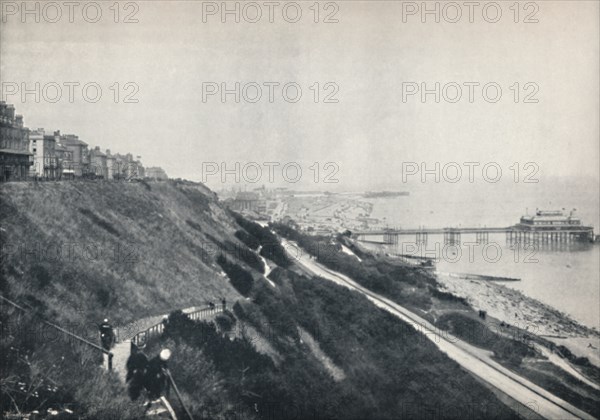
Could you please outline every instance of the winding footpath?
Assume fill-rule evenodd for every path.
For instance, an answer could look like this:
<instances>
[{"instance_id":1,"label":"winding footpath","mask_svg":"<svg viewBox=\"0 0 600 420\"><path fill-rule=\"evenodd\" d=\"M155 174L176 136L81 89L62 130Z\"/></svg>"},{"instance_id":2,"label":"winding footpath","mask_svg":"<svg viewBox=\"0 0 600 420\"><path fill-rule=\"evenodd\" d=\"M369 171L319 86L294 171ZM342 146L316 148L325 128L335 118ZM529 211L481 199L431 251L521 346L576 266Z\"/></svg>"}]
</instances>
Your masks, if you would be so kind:
<instances>
[{"instance_id":1,"label":"winding footpath","mask_svg":"<svg viewBox=\"0 0 600 420\"><path fill-rule=\"evenodd\" d=\"M124 384L127 372L126 367L127 361L131 353L131 341L134 336L140 332L145 330L152 326L161 322L168 314L165 314L141 319L125 326L117 328L117 341L111 350L113 354L113 368ZM183 313L188 314L197 311L199 307L194 306L182 309Z\"/></svg>"},{"instance_id":2,"label":"winding footpath","mask_svg":"<svg viewBox=\"0 0 600 420\"><path fill-rule=\"evenodd\" d=\"M262 246L259 246L258 250L256 251L256 255L262 260L264 267L265 272L263 275L264 279L273 287L276 288L276 286L268 277L272 270L267 261L260 253Z\"/></svg>"},{"instance_id":3,"label":"winding footpath","mask_svg":"<svg viewBox=\"0 0 600 420\"><path fill-rule=\"evenodd\" d=\"M475 347L440 330L421 317L394 302L363 287L347 276L329 269L309 258L303 258L294 260L300 267L316 276L329 280L363 294L376 305L408 323L421 332L443 352L469 372L515 400L524 406L531 409L541 416L548 419L595 419L592 416L575 407L528 380L507 369L492 359L491 352ZM286 251L291 247L298 248L297 244L281 239Z\"/></svg>"},{"instance_id":4,"label":"winding footpath","mask_svg":"<svg viewBox=\"0 0 600 420\"><path fill-rule=\"evenodd\" d=\"M116 328L117 341L111 350L113 354L113 369L123 383L126 383L127 368L126 367L127 361L131 353L131 343L133 338L136 334L160 323L167 314L164 315L154 316L142 319L122 327ZM161 419L161 418L174 420L178 419L169 401L163 395L159 399L151 401L144 418ZM193 317L203 310L196 306L182 309L184 314L191 314L192 319L199 319ZM223 311L216 309L207 317L211 317ZM108 361L105 354L104 364L108 367ZM203 315L201 319L206 319Z\"/></svg>"}]
</instances>

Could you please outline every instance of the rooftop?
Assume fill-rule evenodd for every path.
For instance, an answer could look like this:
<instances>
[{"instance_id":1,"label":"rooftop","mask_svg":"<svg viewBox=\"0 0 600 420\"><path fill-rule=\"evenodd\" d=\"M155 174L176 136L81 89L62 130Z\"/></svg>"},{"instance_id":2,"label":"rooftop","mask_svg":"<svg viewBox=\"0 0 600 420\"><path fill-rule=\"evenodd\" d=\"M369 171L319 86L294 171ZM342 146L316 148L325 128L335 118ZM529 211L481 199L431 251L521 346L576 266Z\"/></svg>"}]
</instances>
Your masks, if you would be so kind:
<instances>
[{"instance_id":1,"label":"rooftop","mask_svg":"<svg viewBox=\"0 0 600 420\"><path fill-rule=\"evenodd\" d=\"M72 145L78 145L87 146L88 144L81 140L75 135L63 135L65 136L61 136L61 141L63 144Z\"/></svg>"}]
</instances>

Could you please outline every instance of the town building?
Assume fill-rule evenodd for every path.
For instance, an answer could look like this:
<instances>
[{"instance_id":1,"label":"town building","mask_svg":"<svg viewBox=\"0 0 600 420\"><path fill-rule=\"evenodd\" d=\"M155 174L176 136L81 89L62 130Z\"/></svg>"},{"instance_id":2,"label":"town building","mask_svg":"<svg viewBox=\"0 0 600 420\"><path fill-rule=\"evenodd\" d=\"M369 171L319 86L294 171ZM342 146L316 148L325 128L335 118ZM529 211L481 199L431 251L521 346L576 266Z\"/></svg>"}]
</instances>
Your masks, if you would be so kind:
<instances>
[{"instance_id":1,"label":"town building","mask_svg":"<svg viewBox=\"0 0 600 420\"><path fill-rule=\"evenodd\" d=\"M236 197L234 199L231 203L230 207L234 210L239 211L252 211L260 213L266 213L266 200L262 199L259 193L253 192L248 192L242 191L237 193Z\"/></svg>"},{"instance_id":2,"label":"town building","mask_svg":"<svg viewBox=\"0 0 600 420\"><path fill-rule=\"evenodd\" d=\"M43 176L48 179L56 179L60 178L59 165L58 159L56 153L56 139L54 135L46 135L45 133L43 144L44 144L43 165L44 169Z\"/></svg>"},{"instance_id":3,"label":"town building","mask_svg":"<svg viewBox=\"0 0 600 420\"><path fill-rule=\"evenodd\" d=\"M124 155L118 154L120 153L114 153L116 154L112 154L113 162L113 179L125 179L125 173L126 161Z\"/></svg>"},{"instance_id":4,"label":"town building","mask_svg":"<svg viewBox=\"0 0 600 420\"><path fill-rule=\"evenodd\" d=\"M110 180L114 179L115 169L115 158L111 153L110 149L106 149L106 162L107 170L106 179Z\"/></svg>"},{"instance_id":5,"label":"town building","mask_svg":"<svg viewBox=\"0 0 600 420\"><path fill-rule=\"evenodd\" d=\"M0 169L1 173L0 178L3 181L28 179L30 169L33 164L33 155L29 149L29 130L23 125L23 117L20 115L15 115L15 109L13 105L7 104L3 101L0 101Z\"/></svg>"},{"instance_id":6,"label":"town building","mask_svg":"<svg viewBox=\"0 0 600 420\"><path fill-rule=\"evenodd\" d=\"M104 179L108 179L107 155L101 151L99 146L97 146L89 152L90 161L90 173L96 177Z\"/></svg>"},{"instance_id":7,"label":"town building","mask_svg":"<svg viewBox=\"0 0 600 420\"><path fill-rule=\"evenodd\" d=\"M47 179L56 179L60 177L58 159L56 153L56 139L54 135L46 135L43 128L38 128L39 129L30 132L29 139L30 137L29 149L33 156L33 165L30 171L30 175Z\"/></svg>"},{"instance_id":8,"label":"town building","mask_svg":"<svg viewBox=\"0 0 600 420\"><path fill-rule=\"evenodd\" d=\"M135 169L136 168L132 168L133 164L133 156L129 153L124 155L117 153L113 155L115 160L114 169L114 179L130 179Z\"/></svg>"},{"instance_id":9,"label":"town building","mask_svg":"<svg viewBox=\"0 0 600 420\"><path fill-rule=\"evenodd\" d=\"M536 210L535 215L526 215L521 217L520 221L520 225L522 228L541 227L570 226L577 225L577 226L581 225L581 219L573 216L573 211L571 211L569 215L565 215L563 211L557 210L548 211L546 210Z\"/></svg>"},{"instance_id":10,"label":"town building","mask_svg":"<svg viewBox=\"0 0 600 420\"><path fill-rule=\"evenodd\" d=\"M71 162L73 162L73 152L66 147L61 143L61 134L59 130L53 132L53 136L55 140L55 154L57 165L57 179L72 179L74 176L74 171L71 167Z\"/></svg>"},{"instance_id":11,"label":"town building","mask_svg":"<svg viewBox=\"0 0 600 420\"><path fill-rule=\"evenodd\" d=\"M32 131L23 126L23 117L15 114L15 107L0 100L0 180L25 180L31 177L50 179L72 179L76 177L98 177L109 180L116 179L143 179L147 174L139 156L134 157L131 153L124 154L113 154L107 149L105 154L98 146L91 150L88 149L88 144L72 134L62 135L59 130L47 135L42 127ZM168 175L160 168L154 168L150 173L152 177L166 179Z\"/></svg>"},{"instance_id":12,"label":"town building","mask_svg":"<svg viewBox=\"0 0 600 420\"><path fill-rule=\"evenodd\" d=\"M145 170L138 156L138 160L134 160L133 156L130 152L124 155L116 153L113 156L115 160L114 167L114 176L115 178L131 180L129 179L138 179L143 178L145 174Z\"/></svg>"},{"instance_id":13,"label":"town building","mask_svg":"<svg viewBox=\"0 0 600 420\"><path fill-rule=\"evenodd\" d=\"M89 160L88 144L81 140L75 135L67 134L69 135L61 135L60 138L61 145L67 148L71 153L71 162L63 161L63 174L66 168L69 174L71 172L77 177L81 177L88 174L90 169Z\"/></svg>"},{"instance_id":14,"label":"town building","mask_svg":"<svg viewBox=\"0 0 600 420\"><path fill-rule=\"evenodd\" d=\"M138 178L143 179L146 175L146 170L140 160L136 160L137 172L137 174Z\"/></svg>"},{"instance_id":15,"label":"town building","mask_svg":"<svg viewBox=\"0 0 600 420\"><path fill-rule=\"evenodd\" d=\"M168 177L165 171L160 167L147 167L145 173L145 177L157 180L166 180L169 178Z\"/></svg>"},{"instance_id":16,"label":"town building","mask_svg":"<svg viewBox=\"0 0 600 420\"><path fill-rule=\"evenodd\" d=\"M44 128L37 128L39 129L30 131L29 136L29 150L32 154L33 160L33 164L30 169L30 176L43 177L43 165L44 143Z\"/></svg>"}]
</instances>

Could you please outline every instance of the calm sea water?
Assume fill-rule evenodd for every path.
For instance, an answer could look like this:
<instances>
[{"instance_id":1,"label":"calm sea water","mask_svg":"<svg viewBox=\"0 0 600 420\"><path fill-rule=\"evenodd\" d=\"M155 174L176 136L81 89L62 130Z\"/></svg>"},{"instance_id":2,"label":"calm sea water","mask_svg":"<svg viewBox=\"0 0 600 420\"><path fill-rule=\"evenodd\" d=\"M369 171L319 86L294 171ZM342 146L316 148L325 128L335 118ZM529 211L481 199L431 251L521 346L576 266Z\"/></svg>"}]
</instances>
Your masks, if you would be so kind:
<instances>
[{"instance_id":1,"label":"calm sea water","mask_svg":"<svg viewBox=\"0 0 600 420\"><path fill-rule=\"evenodd\" d=\"M439 259L437 265L438 271L483 274L506 277L520 278L521 282L509 282L503 283L568 314L578 321L590 327L600 328L600 244L574 244L566 247L518 248L507 244L503 235L490 235L488 246L475 245L475 235L462 235L460 248L453 246L445 246L441 235L429 236L427 246L414 250L414 237L405 237L395 250L400 253L437 255ZM527 210L531 214L537 209L577 209L576 214L587 225L593 225L597 235L600 227L600 200L598 186L560 180L544 186L537 185L517 186L512 185L463 187L422 186L411 191L411 195L407 197L368 200L374 204L372 216L386 221L390 227L415 228L419 227L504 226L514 225Z\"/></svg>"}]
</instances>

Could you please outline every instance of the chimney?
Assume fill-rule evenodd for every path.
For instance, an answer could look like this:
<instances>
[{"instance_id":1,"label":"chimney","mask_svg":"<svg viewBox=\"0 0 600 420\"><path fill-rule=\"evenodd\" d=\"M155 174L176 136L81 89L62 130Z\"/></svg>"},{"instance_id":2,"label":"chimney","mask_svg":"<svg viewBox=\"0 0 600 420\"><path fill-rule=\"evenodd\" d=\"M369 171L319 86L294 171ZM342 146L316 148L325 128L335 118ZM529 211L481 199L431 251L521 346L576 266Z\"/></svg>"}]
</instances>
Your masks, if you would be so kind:
<instances>
[{"instance_id":1,"label":"chimney","mask_svg":"<svg viewBox=\"0 0 600 420\"><path fill-rule=\"evenodd\" d=\"M111 155L111 153L110 149L106 149L106 155Z\"/></svg>"},{"instance_id":2,"label":"chimney","mask_svg":"<svg viewBox=\"0 0 600 420\"><path fill-rule=\"evenodd\" d=\"M15 125L20 128L24 127L23 126L23 116L21 115L16 115L15 120Z\"/></svg>"},{"instance_id":3,"label":"chimney","mask_svg":"<svg viewBox=\"0 0 600 420\"><path fill-rule=\"evenodd\" d=\"M96 151L100 151L100 147L98 146L96 146L95 149Z\"/></svg>"}]
</instances>

